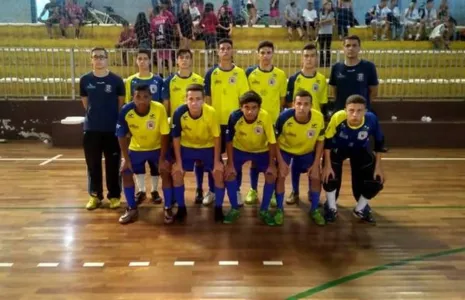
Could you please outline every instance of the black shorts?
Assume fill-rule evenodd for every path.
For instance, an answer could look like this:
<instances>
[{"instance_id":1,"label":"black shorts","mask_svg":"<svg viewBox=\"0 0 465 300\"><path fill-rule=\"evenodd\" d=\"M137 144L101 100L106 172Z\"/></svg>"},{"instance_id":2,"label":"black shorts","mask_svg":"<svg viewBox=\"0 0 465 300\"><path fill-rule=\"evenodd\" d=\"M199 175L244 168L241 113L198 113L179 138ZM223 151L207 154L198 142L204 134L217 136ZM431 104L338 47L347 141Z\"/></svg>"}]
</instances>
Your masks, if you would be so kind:
<instances>
[{"instance_id":1,"label":"black shorts","mask_svg":"<svg viewBox=\"0 0 465 300\"><path fill-rule=\"evenodd\" d=\"M311 28L316 29L316 22L312 21L314 22L306 22L308 28L309 25Z\"/></svg>"},{"instance_id":2,"label":"black shorts","mask_svg":"<svg viewBox=\"0 0 465 300\"><path fill-rule=\"evenodd\" d=\"M301 28L301 24L300 21L298 21L295 23L294 23L287 21L286 24L287 27L290 28L294 29Z\"/></svg>"},{"instance_id":3,"label":"black shorts","mask_svg":"<svg viewBox=\"0 0 465 300\"><path fill-rule=\"evenodd\" d=\"M205 44L205 48L208 49L215 49L216 47L216 34L214 33L205 33L204 36Z\"/></svg>"}]
</instances>

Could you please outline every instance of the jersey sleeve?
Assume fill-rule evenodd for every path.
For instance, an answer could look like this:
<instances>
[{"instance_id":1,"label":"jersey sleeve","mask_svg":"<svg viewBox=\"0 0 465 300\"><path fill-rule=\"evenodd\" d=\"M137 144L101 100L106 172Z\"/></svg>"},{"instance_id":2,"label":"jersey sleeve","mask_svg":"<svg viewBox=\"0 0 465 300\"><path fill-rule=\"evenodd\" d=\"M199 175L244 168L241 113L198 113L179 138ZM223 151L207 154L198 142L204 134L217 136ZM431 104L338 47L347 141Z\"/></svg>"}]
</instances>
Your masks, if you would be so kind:
<instances>
[{"instance_id":1,"label":"jersey sleeve","mask_svg":"<svg viewBox=\"0 0 465 300\"><path fill-rule=\"evenodd\" d=\"M379 84L377 72L376 67L373 63L370 62L369 65L368 75L367 82L369 86L376 86Z\"/></svg>"},{"instance_id":2,"label":"jersey sleeve","mask_svg":"<svg viewBox=\"0 0 465 300\"><path fill-rule=\"evenodd\" d=\"M246 69L245 74L246 72L246 77L248 78L251 73L256 69L256 66L250 66L250 67Z\"/></svg>"},{"instance_id":3,"label":"jersey sleeve","mask_svg":"<svg viewBox=\"0 0 465 300\"><path fill-rule=\"evenodd\" d=\"M298 75L296 74L295 74L291 76L288 81L287 86L286 103L291 103L293 102L293 98L295 86L295 82Z\"/></svg>"},{"instance_id":4,"label":"jersey sleeve","mask_svg":"<svg viewBox=\"0 0 465 300\"><path fill-rule=\"evenodd\" d=\"M121 97L125 97L126 95L126 91L124 82L122 78L118 76L116 76L117 80L116 85L116 90L117 96Z\"/></svg>"},{"instance_id":5,"label":"jersey sleeve","mask_svg":"<svg viewBox=\"0 0 465 300\"><path fill-rule=\"evenodd\" d=\"M280 98L283 98L287 96L287 79L286 75L283 70L279 79L280 83Z\"/></svg>"},{"instance_id":6,"label":"jersey sleeve","mask_svg":"<svg viewBox=\"0 0 465 300\"><path fill-rule=\"evenodd\" d=\"M214 68L211 68L206 74L204 84L205 92L205 96L207 96L211 97L211 87L212 79L211 79Z\"/></svg>"},{"instance_id":7,"label":"jersey sleeve","mask_svg":"<svg viewBox=\"0 0 465 300\"><path fill-rule=\"evenodd\" d=\"M160 115L159 113L160 121L160 131L161 135L166 135L170 134L170 128L168 119L166 111L163 105L160 104L158 107L159 107Z\"/></svg>"},{"instance_id":8,"label":"jersey sleeve","mask_svg":"<svg viewBox=\"0 0 465 300\"><path fill-rule=\"evenodd\" d=\"M179 138L181 135L182 128L181 123L181 119L182 115L186 112L187 105L184 104L176 109L173 115L171 122L172 126L171 125L172 130L171 134L173 138Z\"/></svg>"},{"instance_id":9,"label":"jersey sleeve","mask_svg":"<svg viewBox=\"0 0 465 300\"><path fill-rule=\"evenodd\" d=\"M264 130L269 144L276 144L276 138L274 130L274 127L271 118L271 117L267 112L265 119L265 126Z\"/></svg>"},{"instance_id":10,"label":"jersey sleeve","mask_svg":"<svg viewBox=\"0 0 465 300\"><path fill-rule=\"evenodd\" d=\"M119 114L117 123L116 128L116 136L119 138L125 137L130 132L129 127L126 120L126 116L130 110L134 107L133 103L129 103L129 104L124 105Z\"/></svg>"},{"instance_id":11,"label":"jersey sleeve","mask_svg":"<svg viewBox=\"0 0 465 300\"><path fill-rule=\"evenodd\" d=\"M163 101L168 100L170 100L170 84L173 77L173 75L171 75L163 81L162 90L162 99Z\"/></svg>"},{"instance_id":12,"label":"jersey sleeve","mask_svg":"<svg viewBox=\"0 0 465 300\"><path fill-rule=\"evenodd\" d=\"M83 97L87 97L88 95L86 88L87 78L87 76L82 76L79 83L80 85L80 96Z\"/></svg>"},{"instance_id":13,"label":"jersey sleeve","mask_svg":"<svg viewBox=\"0 0 465 300\"><path fill-rule=\"evenodd\" d=\"M232 142L235 134L235 126L236 124L243 115L242 111L238 110L235 110L230 116L228 122L226 134L226 142Z\"/></svg>"},{"instance_id":14,"label":"jersey sleeve","mask_svg":"<svg viewBox=\"0 0 465 300\"><path fill-rule=\"evenodd\" d=\"M125 102L128 103L132 101L132 93L131 84L133 77L134 76L131 76L127 78L125 82Z\"/></svg>"},{"instance_id":15,"label":"jersey sleeve","mask_svg":"<svg viewBox=\"0 0 465 300\"><path fill-rule=\"evenodd\" d=\"M330 76L329 85L334 86L336 86L337 82L336 81L336 70L337 64L338 63L334 64L331 68Z\"/></svg>"},{"instance_id":16,"label":"jersey sleeve","mask_svg":"<svg viewBox=\"0 0 465 300\"><path fill-rule=\"evenodd\" d=\"M369 113L372 125L371 128L371 134L374 138L374 151L378 153L385 152L386 152L385 147L385 140L384 135L381 129L378 119L375 114Z\"/></svg>"},{"instance_id":17,"label":"jersey sleeve","mask_svg":"<svg viewBox=\"0 0 465 300\"><path fill-rule=\"evenodd\" d=\"M325 141L325 127L324 118L325 117L321 116L318 128L319 129L317 141L318 141L322 142Z\"/></svg>"},{"instance_id":18,"label":"jersey sleeve","mask_svg":"<svg viewBox=\"0 0 465 300\"><path fill-rule=\"evenodd\" d=\"M325 132L325 146L324 144L325 149L332 149L334 145L333 142L333 138L337 133L337 128L341 122L345 119L345 112L343 111L339 111L332 116L328 125Z\"/></svg>"},{"instance_id":19,"label":"jersey sleeve","mask_svg":"<svg viewBox=\"0 0 465 300\"><path fill-rule=\"evenodd\" d=\"M163 79L159 78L156 79L157 87L157 92L155 96L156 99L155 100L159 102L162 102L163 100L162 94L163 92L163 83L164 85Z\"/></svg>"},{"instance_id":20,"label":"jersey sleeve","mask_svg":"<svg viewBox=\"0 0 465 300\"><path fill-rule=\"evenodd\" d=\"M239 91L239 97L241 96L250 90L248 80L244 71L242 69L242 72L239 72L238 79L238 86L237 84Z\"/></svg>"},{"instance_id":21,"label":"jersey sleeve","mask_svg":"<svg viewBox=\"0 0 465 300\"><path fill-rule=\"evenodd\" d=\"M320 99L320 105L323 104L327 104L328 102L328 85L326 79L326 78L323 74L321 82L321 89L320 94L321 92Z\"/></svg>"},{"instance_id":22,"label":"jersey sleeve","mask_svg":"<svg viewBox=\"0 0 465 300\"><path fill-rule=\"evenodd\" d=\"M214 138L220 137L220 125L218 121L218 118L216 114L216 110L212 107L210 107L211 111L211 132Z\"/></svg>"},{"instance_id":23,"label":"jersey sleeve","mask_svg":"<svg viewBox=\"0 0 465 300\"><path fill-rule=\"evenodd\" d=\"M295 110L293 109L289 109L284 111L279 115L279 116L276 122L275 127L275 131L276 137L279 137L283 131L284 125L294 114Z\"/></svg>"}]
</instances>

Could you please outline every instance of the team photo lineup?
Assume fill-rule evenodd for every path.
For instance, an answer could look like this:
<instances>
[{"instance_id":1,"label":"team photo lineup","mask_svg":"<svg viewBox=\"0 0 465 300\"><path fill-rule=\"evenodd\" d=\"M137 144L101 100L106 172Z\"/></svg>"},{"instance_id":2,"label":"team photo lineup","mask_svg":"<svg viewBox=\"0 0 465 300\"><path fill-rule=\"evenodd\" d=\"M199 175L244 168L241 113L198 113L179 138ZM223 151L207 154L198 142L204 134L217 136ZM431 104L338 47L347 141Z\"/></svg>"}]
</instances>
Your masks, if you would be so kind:
<instances>
[{"instance_id":1,"label":"team photo lineup","mask_svg":"<svg viewBox=\"0 0 465 300\"><path fill-rule=\"evenodd\" d=\"M282 225L284 221L284 203L291 205L305 199L310 202L309 217L316 224L321 226L337 221L337 202L341 186L343 162L350 160L353 196L356 201L352 213L357 220L376 225L369 203L384 187L384 176L380 157L385 150L384 136L370 102L376 99L378 80L374 63L359 58L361 42L357 35L343 38L344 62L333 64L328 86L325 76L317 71L319 53L314 44L307 44L301 51L302 69L288 77L282 70L274 66L272 60L275 47L271 41L261 41L257 47L258 64L245 69L234 64L232 39L221 39L217 45L218 64L209 69L204 78L192 71L193 53L188 49L179 49L176 54L177 72L164 79L151 72L151 50L139 50L135 56L138 72L124 80L108 70L108 52L103 48L94 48L91 52L93 71L83 76L80 81L80 93L85 111L83 147L87 166L89 200L85 208L92 210L100 207L104 198L102 175L102 153L105 158L107 196L112 209L120 208L122 193L128 206L118 222L125 225L138 219L138 207L147 197L145 180L147 163L151 181L151 203L164 205L164 223L184 222L187 214L184 177L186 172L194 172L196 180L195 203L207 206L214 204L214 221L227 224L236 222L240 218L242 206L259 204L258 218L265 224L271 226ZM250 191L241 190L243 176L250 176ZM301 175L308 183L308 193L298 190ZM258 192L259 173L264 173L263 191ZM203 183L204 173L208 173L208 191L204 193ZM285 191L286 177L291 177L292 191ZM225 197L229 200L230 208L227 212L223 208ZM328 89L332 89L335 101L328 101ZM251 165L243 175L242 167L248 161ZM162 194L157 190L161 178ZM324 206L320 210L320 198Z\"/></svg>"}]
</instances>

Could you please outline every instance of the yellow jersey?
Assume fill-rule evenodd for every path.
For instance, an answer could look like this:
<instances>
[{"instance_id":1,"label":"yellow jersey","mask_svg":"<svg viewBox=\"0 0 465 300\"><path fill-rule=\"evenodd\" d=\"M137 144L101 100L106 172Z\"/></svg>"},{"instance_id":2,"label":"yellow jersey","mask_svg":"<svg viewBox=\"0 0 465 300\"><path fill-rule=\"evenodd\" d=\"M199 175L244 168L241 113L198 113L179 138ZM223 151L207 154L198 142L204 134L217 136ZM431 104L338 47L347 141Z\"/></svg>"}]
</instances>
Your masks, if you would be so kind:
<instances>
[{"instance_id":1,"label":"yellow jersey","mask_svg":"<svg viewBox=\"0 0 465 300\"><path fill-rule=\"evenodd\" d=\"M204 84L204 78L196 73L192 73L187 77L182 77L177 73L169 76L163 83L162 96L163 101L169 101L170 105L170 117L173 117L175 111L179 107L185 103L186 95L186 90L189 85L194 84Z\"/></svg>"},{"instance_id":2,"label":"yellow jersey","mask_svg":"<svg viewBox=\"0 0 465 300\"><path fill-rule=\"evenodd\" d=\"M328 103L328 86L326 81L326 77L322 74L318 72L312 77L308 77L304 75L300 71L290 77L288 83L287 90L287 94L286 103L292 103L296 95L299 90L305 90L309 92L312 96L312 109L314 109L321 112L321 105Z\"/></svg>"},{"instance_id":3,"label":"yellow jersey","mask_svg":"<svg viewBox=\"0 0 465 300\"><path fill-rule=\"evenodd\" d=\"M135 89L137 85L145 84L149 86L152 96L152 100L155 101L161 102L162 100L161 96L162 94L163 79L159 76L151 73L148 77L142 77L137 73L132 75L126 79L125 86L126 93L125 98L125 102L127 103L131 102L134 94Z\"/></svg>"}]
</instances>

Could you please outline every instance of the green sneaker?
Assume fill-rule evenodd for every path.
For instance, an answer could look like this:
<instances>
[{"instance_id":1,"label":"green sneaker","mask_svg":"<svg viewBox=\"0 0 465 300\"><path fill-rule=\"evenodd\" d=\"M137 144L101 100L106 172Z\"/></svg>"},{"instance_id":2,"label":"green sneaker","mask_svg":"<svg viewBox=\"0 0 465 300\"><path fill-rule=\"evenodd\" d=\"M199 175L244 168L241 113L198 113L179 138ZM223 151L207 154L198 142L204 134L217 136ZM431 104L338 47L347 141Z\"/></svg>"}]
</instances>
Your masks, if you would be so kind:
<instances>
[{"instance_id":1,"label":"green sneaker","mask_svg":"<svg viewBox=\"0 0 465 300\"><path fill-rule=\"evenodd\" d=\"M276 225L275 221L273 217L269 212L268 210L264 211L260 211L259 213L259 217L266 225L270 226L274 226Z\"/></svg>"},{"instance_id":2,"label":"green sneaker","mask_svg":"<svg viewBox=\"0 0 465 300\"><path fill-rule=\"evenodd\" d=\"M252 205L257 204L258 200L258 194L256 190L252 189L250 189L246 196L245 203L248 205Z\"/></svg>"},{"instance_id":3,"label":"green sneaker","mask_svg":"<svg viewBox=\"0 0 465 300\"><path fill-rule=\"evenodd\" d=\"M275 214L274 216L274 220L276 225L283 225L284 219L284 211L281 209L277 209Z\"/></svg>"},{"instance_id":4,"label":"green sneaker","mask_svg":"<svg viewBox=\"0 0 465 300\"><path fill-rule=\"evenodd\" d=\"M277 194L273 193L270 203L270 206L273 208L277 207L277 204L276 195Z\"/></svg>"},{"instance_id":5,"label":"green sneaker","mask_svg":"<svg viewBox=\"0 0 465 300\"><path fill-rule=\"evenodd\" d=\"M115 209L120 207L121 203L121 200L118 198L111 198L109 199L110 205L108 206L112 209Z\"/></svg>"},{"instance_id":6,"label":"green sneaker","mask_svg":"<svg viewBox=\"0 0 465 300\"><path fill-rule=\"evenodd\" d=\"M101 201L98 197L92 196L90 196L88 203L86 205L86 209L89 210L93 210L101 206Z\"/></svg>"},{"instance_id":7,"label":"green sneaker","mask_svg":"<svg viewBox=\"0 0 465 300\"><path fill-rule=\"evenodd\" d=\"M230 224L235 222L240 216L240 211L237 209L231 209L224 218L223 223L226 224Z\"/></svg>"},{"instance_id":8,"label":"green sneaker","mask_svg":"<svg viewBox=\"0 0 465 300\"><path fill-rule=\"evenodd\" d=\"M320 226L324 226L326 223L324 217L323 217L318 209L315 210L310 212L310 216L314 223Z\"/></svg>"}]
</instances>

